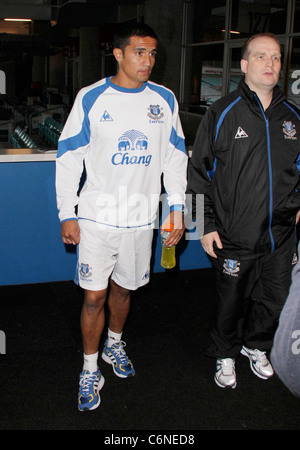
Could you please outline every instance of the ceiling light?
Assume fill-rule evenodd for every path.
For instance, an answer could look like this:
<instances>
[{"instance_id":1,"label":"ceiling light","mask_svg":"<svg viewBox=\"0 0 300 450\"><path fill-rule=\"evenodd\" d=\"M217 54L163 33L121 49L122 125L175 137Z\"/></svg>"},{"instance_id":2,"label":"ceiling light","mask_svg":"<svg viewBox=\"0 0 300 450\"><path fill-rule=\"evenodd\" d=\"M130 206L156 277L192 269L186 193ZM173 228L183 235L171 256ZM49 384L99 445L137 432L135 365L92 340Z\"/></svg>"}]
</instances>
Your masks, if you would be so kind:
<instances>
[{"instance_id":1,"label":"ceiling light","mask_svg":"<svg viewBox=\"0 0 300 450\"><path fill-rule=\"evenodd\" d=\"M33 21L31 19L21 18L5 18L4 21L17 22L29 22Z\"/></svg>"},{"instance_id":2,"label":"ceiling light","mask_svg":"<svg viewBox=\"0 0 300 450\"><path fill-rule=\"evenodd\" d=\"M233 34L241 34L239 33L241 32L237 31L230 30L230 33ZM223 29L222 32L225 32L227 30Z\"/></svg>"}]
</instances>

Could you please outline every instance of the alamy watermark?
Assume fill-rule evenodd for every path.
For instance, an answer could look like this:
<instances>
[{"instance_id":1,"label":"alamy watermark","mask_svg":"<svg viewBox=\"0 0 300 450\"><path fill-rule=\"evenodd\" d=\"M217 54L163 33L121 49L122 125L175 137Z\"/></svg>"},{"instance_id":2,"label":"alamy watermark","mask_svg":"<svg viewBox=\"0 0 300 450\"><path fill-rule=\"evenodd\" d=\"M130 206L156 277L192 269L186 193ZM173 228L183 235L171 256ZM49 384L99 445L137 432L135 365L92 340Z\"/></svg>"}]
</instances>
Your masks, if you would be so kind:
<instances>
[{"instance_id":1,"label":"alamy watermark","mask_svg":"<svg viewBox=\"0 0 300 450\"><path fill-rule=\"evenodd\" d=\"M160 217L164 220L169 214L172 209L168 204L168 196L166 193L160 194L152 194L148 195L140 193L129 193L127 185L119 186L116 195L103 193L98 196L96 202L96 221L100 226L105 225L121 228L144 228L150 226L155 229L160 229L159 221ZM185 240L197 240L199 237L196 231L202 236L204 227L204 198L203 194L197 194L193 196L190 194L186 195L184 218L184 223L186 231L185 236ZM149 224L149 218L155 217L154 223ZM181 223L174 223L174 227L181 228ZM161 214L157 214L157 209L161 209ZM194 214L191 213L194 209Z\"/></svg>"},{"instance_id":2,"label":"alamy watermark","mask_svg":"<svg viewBox=\"0 0 300 450\"><path fill-rule=\"evenodd\" d=\"M6 94L6 76L4 71L0 70L0 94Z\"/></svg>"},{"instance_id":3,"label":"alamy watermark","mask_svg":"<svg viewBox=\"0 0 300 450\"><path fill-rule=\"evenodd\" d=\"M292 83L291 90L294 95L296 95L300 94L300 70L294 70L291 75L291 79L297 79Z\"/></svg>"},{"instance_id":4,"label":"alamy watermark","mask_svg":"<svg viewBox=\"0 0 300 450\"><path fill-rule=\"evenodd\" d=\"M297 339L292 343L291 347L291 350L294 355L296 355L300 354L300 330L294 330L291 335L292 339Z\"/></svg>"},{"instance_id":5,"label":"alamy watermark","mask_svg":"<svg viewBox=\"0 0 300 450\"><path fill-rule=\"evenodd\" d=\"M0 354L6 354L6 336L4 332L5 331L0 330Z\"/></svg>"}]
</instances>

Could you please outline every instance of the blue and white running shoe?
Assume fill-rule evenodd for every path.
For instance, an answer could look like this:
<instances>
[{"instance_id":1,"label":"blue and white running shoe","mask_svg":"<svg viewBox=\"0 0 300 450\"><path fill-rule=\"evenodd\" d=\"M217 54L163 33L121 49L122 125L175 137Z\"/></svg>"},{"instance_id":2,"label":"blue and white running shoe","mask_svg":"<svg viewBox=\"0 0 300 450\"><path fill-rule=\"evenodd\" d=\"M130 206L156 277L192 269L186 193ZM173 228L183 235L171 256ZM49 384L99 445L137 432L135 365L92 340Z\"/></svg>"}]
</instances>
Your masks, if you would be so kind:
<instances>
[{"instance_id":1,"label":"blue and white running shoe","mask_svg":"<svg viewBox=\"0 0 300 450\"><path fill-rule=\"evenodd\" d=\"M80 374L80 378L79 385L80 386L78 398L78 409L81 411L88 411L96 409L100 404L101 400L100 397L99 392L102 388L104 384L104 378L101 374L99 368L98 371L91 373L88 371L84 371Z\"/></svg>"},{"instance_id":2,"label":"blue and white running shoe","mask_svg":"<svg viewBox=\"0 0 300 450\"><path fill-rule=\"evenodd\" d=\"M120 341L114 344L110 347L107 347L108 340L106 340L103 351L102 355L102 359L109 364L111 364L114 372L118 377L125 378L135 375L135 371L132 363L127 356L124 349L126 345L124 341Z\"/></svg>"}]
</instances>

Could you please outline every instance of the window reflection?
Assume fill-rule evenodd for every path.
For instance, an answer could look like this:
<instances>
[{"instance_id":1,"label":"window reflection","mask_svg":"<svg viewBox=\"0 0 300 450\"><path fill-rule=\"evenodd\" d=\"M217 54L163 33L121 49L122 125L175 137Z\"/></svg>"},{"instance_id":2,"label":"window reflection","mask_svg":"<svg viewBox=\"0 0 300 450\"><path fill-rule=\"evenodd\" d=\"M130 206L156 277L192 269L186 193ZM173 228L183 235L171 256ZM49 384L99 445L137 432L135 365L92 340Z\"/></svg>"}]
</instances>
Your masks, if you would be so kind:
<instances>
[{"instance_id":1,"label":"window reflection","mask_svg":"<svg viewBox=\"0 0 300 450\"><path fill-rule=\"evenodd\" d=\"M243 75L240 68L241 47L245 39L256 33L263 32L271 32L277 35L285 34L287 30L291 29L292 17L288 17L287 12L291 10L290 0L266 0L262 1L248 0L233 0L229 2L221 0L207 2L193 1L185 1L185 53L184 82L181 86L181 105L191 111L203 114L211 104L223 95L235 89ZM298 64L298 40L295 39L296 46L293 51L292 60L292 72ZM300 0L295 0L295 31L300 18ZM289 75L282 70L278 85L283 88L288 84L283 80ZM289 96L294 97L299 94L293 94L291 86L296 86L296 79L290 76L289 89ZM229 11L231 19L230 28L225 34L226 18ZM229 54L228 62L223 60L224 50ZM214 44L215 41L222 41L223 43ZM284 54L281 59L284 63ZM228 10L231 4L231 11Z\"/></svg>"},{"instance_id":2,"label":"window reflection","mask_svg":"<svg viewBox=\"0 0 300 450\"><path fill-rule=\"evenodd\" d=\"M186 22L188 25L186 32L187 43L194 43L223 40L224 38L224 32L221 31L225 29L226 7L226 0L212 0L208 2L204 1L188 2L186 5Z\"/></svg>"},{"instance_id":3,"label":"window reflection","mask_svg":"<svg viewBox=\"0 0 300 450\"><path fill-rule=\"evenodd\" d=\"M187 58L188 64L186 68L186 73L190 82L186 87L185 98L184 103L190 105L194 112L204 113L209 106L221 97L223 66L223 53L224 47L220 44L214 45L193 47L189 49Z\"/></svg>"},{"instance_id":4,"label":"window reflection","mask_svg":"<svg viewBox=\"0 0 300 450\"><path fill-rule=\"evenodd\" d=\"M293 30L295 32L300 32L300 0L296 0L295 3L294 23Z\"/></svg>"},{"instance_id":5,"label":"window reflection","mask_svg":"<svg viewBox=\"0 0 300 450\"><path fill-rule=\"evenodd\" d=\"M239 32L239 34L231 33L230 38L244 38L260 32L272 32L275 34L281 34L285 32L287 13L287 0L252 1L246 0L233 0L231 29Z\"/></svg>"},{"instance_id":6,"label":"window reflection","mask_svg":"<svg viewBox=\"0 0 300 450\"><path fill-rule=\"evenodd\" d=\"M288 89L288 99L298 107L300 107L300 38L293 38L293 47L291 57L291 63L289 72Z\"/></svg>"},{"instance_id":7,"label":"window reflection","mask_svg":"<svg viewBox=\"0 0 300 450\"><path fill-rule=\"evenodd\" d=\"M186 80L183 86L184 90L184 103L181 104L181 117L187 146L193 145L196 132L200 122L201 118L206 112L210 105L220 98L222 94L223 60L224 45L220 44L210 45L200 46L187 48L185 72Z\"/></svg>"},{"instance_id":8,"label":"window reflection","mask_svg":"<svg viewBox=\"0 0 300 450\"><path fill-rule=\"evenodd\" d=\"M238 48L232 48L231 51L231 60L230 77L230 81L229 90L230 92L236 89L239 83L239 82L243 76L240 65L241 57L241 49L240 47Z\"/></svg>"}]
</instances>

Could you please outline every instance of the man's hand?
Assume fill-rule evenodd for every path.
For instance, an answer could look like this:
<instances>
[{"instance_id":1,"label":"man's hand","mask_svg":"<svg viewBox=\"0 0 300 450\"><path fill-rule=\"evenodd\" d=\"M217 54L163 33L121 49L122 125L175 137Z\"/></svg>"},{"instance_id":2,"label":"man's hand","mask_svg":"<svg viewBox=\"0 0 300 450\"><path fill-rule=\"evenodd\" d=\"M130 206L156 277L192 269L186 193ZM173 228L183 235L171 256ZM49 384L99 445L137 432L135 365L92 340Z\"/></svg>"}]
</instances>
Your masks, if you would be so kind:
<instances>
[{"instance_id":1,"label":"man's hand","mask_svg":"<svg viewBox=\"0 0 300 450\"><path fill-rule=\"evenodd\" d=\"M201 238L201 243L204 250L207 254L214 258L217 258L217 255L215 254L213 246L213 245L215 241L217 246L220 250L221 249L223 248L221 240L219 236L218 232L212 232L205 235Z\"/></svg>"},{"instance_id":2,"label":"man's hand","mask_svg":"<svg viewBox=\"0 0 300 450\"><path fill-rule=\"evenodd\" d=\"M61 224L61 231L62 239L65 244L71 244L75 245L79 243L80 241L80 229L77 220L68 220L70 221L66 221Z\"/></svg>"},{"instance_id":3,"label":"man's hand","mask_svg":"<svg viewBox=\"0 0 300 450\"><path fill-rule=\"evenodd\" d=\"M300 210L299 210L296 215L296 226L298 224L300 217Z\"/></svg>"},{"instance_id":4,"label":"man's hand","mask_svg":"<svg viewBox=\"0 0 300 450\"><path fill-rule=\"evenodd\" d=\"M173 229L168 237L165 242L166 246L171 247L179 242L184 233L185 228L184 221L184 216L182 212L180 211L172 211L164 221L160 228L161 228L161 233L162 235L164 231L164 227L168 225L173 224Z\"/></svg>"}]
</instances>

